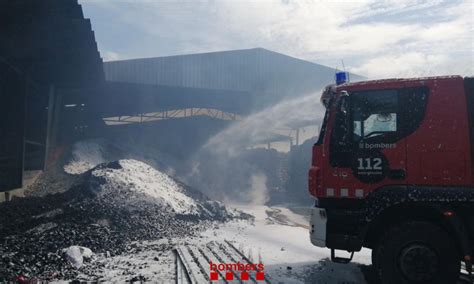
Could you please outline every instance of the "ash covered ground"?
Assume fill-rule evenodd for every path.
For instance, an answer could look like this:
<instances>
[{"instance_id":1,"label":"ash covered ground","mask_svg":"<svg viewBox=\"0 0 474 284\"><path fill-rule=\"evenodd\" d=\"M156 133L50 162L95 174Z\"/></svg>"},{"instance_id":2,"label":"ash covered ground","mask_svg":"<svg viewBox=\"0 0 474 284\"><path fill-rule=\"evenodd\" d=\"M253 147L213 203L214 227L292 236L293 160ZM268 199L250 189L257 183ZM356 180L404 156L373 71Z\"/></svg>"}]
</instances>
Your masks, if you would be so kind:
<instances>
[{"instance_id":1,"label":"ash covered ground","mask_svg":"<svg viewBox=\"0 0 474 284\"><path fill-rule=\"evenodd\" d=\"M27 197L0 204L0 281L70 280L119 282L130 281L148 281L170 283L175 281L175 259L172 250L177 247L189 245L204 246L209 243L230 241L250 259L257 260L265 264L265 272L273 283L364 283L366 279L365 272L370 262L370 251L364 250L355 256L355 263L345 266L328 261L329 251L310 245L307 227L308 221L303 215L304 206L292 211L284 207L270 207L263 205L230 205L211 200L198 191L168 175L166 158L158 163L100 139L80 142L74 145L69 154L46 172L27 191Z\"/></svg>"},{"instance_id":2,"label":"ash covered ground","mask_svg":"<svg viewBox=\"0 0 474 284\"><path fill-rule=\"evenodd\" d=\"M29 189L27 197L0 204L0 281L20 279L55 280L70 280L74 279L91 280L99 280L100 271L106 266L104 259L117 257L124 254L136 254L145 249L142 243L146 241L156 241L146 249L155 251L157 260L160 254L168 254L175 245L176 240L198 237L199 233L213 226L234 219L251 217L236 210L228 210L223 204L209 199L197 191L143 162L132 159L123 159L111 161L110 147L105 151L104 141L86 141L75 145L71 154L65 161L48 171ZM134 274L132 264L129 271L122 269L126 280L145 280Z\"/></svg>"}]
</instances>

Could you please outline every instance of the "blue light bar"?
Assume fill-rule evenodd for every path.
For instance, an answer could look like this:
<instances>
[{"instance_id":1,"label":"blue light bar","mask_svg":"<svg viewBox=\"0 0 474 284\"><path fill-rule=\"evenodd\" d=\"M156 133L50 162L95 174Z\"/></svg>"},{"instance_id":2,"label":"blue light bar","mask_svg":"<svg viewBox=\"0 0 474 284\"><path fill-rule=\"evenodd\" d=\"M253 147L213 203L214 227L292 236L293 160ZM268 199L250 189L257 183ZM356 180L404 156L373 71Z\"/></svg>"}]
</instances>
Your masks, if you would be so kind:
<instances>
[{"instance_id":1,"label":"blue light bar","mask_svg":"<svg viewBox=\"0 0 474 284\"><path fill-rule=\"evenodd\" d=\"M335 76L336 80L336 85L340 85L349 81L349 73L347 72L336 72Z\"/></svg>"}]
</instances>

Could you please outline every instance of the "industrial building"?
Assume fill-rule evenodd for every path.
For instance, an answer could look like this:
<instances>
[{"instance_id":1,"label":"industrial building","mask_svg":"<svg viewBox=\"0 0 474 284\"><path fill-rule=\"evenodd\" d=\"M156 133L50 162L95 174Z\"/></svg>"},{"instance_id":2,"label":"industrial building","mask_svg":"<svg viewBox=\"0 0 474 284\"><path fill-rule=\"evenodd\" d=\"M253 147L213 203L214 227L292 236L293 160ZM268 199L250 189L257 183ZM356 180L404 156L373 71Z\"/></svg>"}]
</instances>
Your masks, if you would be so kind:
<instances>
[{"instance_id":1,"label":"industrial building","mask_svg":"<svg viewBox=\"0 0 474 284\"><path fill-rule=\"evenodd\" d=\"M2 98L0 128L0 192L24 186L24 172L30 173L39 171L58 160L74 141L98 135L113 139L133 138L151 143L162 151L180 158L190 155L211 137L235 121L284 99L316 92L326 85L334 81L334 69L261 48L104 62L100 56L91 23L84 16L81 7L76 0L43 0L0 1L0 89ZM276 134L261 143L285 140L298 144L298 138ZM290 126L296 129L306 126L306 121L299 125ZM361 78L352 74L353 81Z\"/></svg>"},{"instance_id":2,"label":"industrial building","mask_svg":"<svg viewBox=\"0 0 474 284\"><path fill-rule=\"evenodd\" d=\"M116 127L138 123L147 123L178 118L182 119L200 116L229 121L241 119L249 114L270 106L284 99L293 98L317 92L334 81L335 69L261 48L249 49L138 59L104 62L104 68L107 90L102 97L101 112L107 125ZM267 145L279 141L292 144L299 144L299 129L315 123L303 119L298 125L291 125L280 133L274 133L260 143ZM194 122L203 133L212 124L219 123L214 121L202 123ZM231 122L219 124L219 130ZM353 80L362 78L352 74ZM209 130L209 136L218 130ZM176 123L194 123L181 121ZM205 141L200 141L196 146L200 145Z\"/></svg>"},{"instance_id":3,"label":"industrial building","mask_svg":"<svg viewBox=\"0 0 474 284\"><path fill-rule=\"evenodd\" d=\"M150 58L104 62L104 68L107 85L115 90L111 93L116 96L119 90L124 90L120 95L133 92L135 97L139 94L154 94L169 103L168 99L176 102L174 107L210 107L241 115L252 112L275 103L284 98L300 96L318 91L326 85L333 82L335 69L261 48L250 49ZM156 107L162 109L167 107L162 105ZM355 80L361 78L353 74Z\"/></svg>"}]
</instances>

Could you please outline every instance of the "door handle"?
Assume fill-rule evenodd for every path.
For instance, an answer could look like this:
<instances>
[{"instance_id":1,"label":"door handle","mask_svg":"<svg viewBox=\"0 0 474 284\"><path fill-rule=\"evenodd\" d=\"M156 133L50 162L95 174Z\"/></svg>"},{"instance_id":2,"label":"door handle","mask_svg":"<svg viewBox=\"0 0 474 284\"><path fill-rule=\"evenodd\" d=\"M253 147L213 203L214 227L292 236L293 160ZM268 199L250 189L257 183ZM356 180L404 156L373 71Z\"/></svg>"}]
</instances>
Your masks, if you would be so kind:
<instances>
[{"instance_id":1,"label":"door handle","mask_svg":"<svg viewBox=\"0 0 474 284\"><path fill-rule=\"evenodd\" d=\"M395 169L393 170L389 170L389 171L388 175L390 179L399 180L401 180L405 179L406 175L406 173L404 169Z\"/></svg>"}]
</instances>

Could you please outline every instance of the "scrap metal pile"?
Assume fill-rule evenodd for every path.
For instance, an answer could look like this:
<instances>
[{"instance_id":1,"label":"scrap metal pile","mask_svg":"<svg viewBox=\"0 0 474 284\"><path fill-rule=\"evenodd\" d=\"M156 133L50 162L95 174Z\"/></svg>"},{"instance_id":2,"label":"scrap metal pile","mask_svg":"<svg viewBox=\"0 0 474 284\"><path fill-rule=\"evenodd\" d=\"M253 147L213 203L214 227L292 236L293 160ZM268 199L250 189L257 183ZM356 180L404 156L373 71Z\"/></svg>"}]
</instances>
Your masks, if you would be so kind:
<instances>
[{"instance_id":1,"label":"scrap metal pile","mask_svg":"<svg viewBox=\"0 0 474 284\"><path fill-rule=\"evenodd\" d=\"M75 254L82 253L87 248L96 254L116 255L133 250L133 241L168 239L179 237L191 237L206 228L208 222L217 221L222 222L230 219L243 217L239 212L227 210L220 202L212 201L181 183L145 164L135 160L121 160L101 164L81 175L69 190L51 195L20 198L0 205L0 281L13 280L19 276L27 278L38 277L43 280L54 279L75 279L79 269L88 269L70 260ZM84 262L89 256L84 254Z\"/></svg>"}]
</instances>

